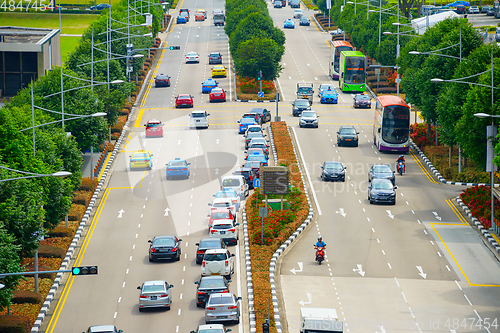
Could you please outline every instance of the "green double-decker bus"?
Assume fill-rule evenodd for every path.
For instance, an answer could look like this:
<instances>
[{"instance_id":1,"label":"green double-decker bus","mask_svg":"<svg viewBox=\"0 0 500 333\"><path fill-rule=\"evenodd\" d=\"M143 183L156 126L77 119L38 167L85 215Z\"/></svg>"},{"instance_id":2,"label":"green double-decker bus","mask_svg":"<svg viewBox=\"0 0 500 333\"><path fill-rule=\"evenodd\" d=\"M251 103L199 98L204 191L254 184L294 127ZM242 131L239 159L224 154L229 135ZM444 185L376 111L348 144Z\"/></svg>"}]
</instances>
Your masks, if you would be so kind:
<instances>
[{"instance_id":1,"label":"green double-decker bus","mask_svg":"<svg viewBox=\"0 0 500 333\"><path fill-rule=\"evenodd\" d=\"M342 92L365 92L366 68L366 57L362 52L358 51L342 51L340 54L339 77L339 87Z\"/></svg>"}]
</instances>

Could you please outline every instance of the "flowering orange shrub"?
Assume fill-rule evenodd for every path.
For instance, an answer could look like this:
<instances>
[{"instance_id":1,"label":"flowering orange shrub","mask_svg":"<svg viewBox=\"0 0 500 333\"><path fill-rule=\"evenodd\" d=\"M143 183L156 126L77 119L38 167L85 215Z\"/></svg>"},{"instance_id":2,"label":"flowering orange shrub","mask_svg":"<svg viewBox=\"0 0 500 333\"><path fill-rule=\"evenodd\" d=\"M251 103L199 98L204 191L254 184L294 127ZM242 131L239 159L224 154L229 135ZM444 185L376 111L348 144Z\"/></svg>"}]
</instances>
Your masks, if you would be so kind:
<instances>
[{"instance_id":1,"label":"flowering orange shrub","mask_svg":"<svg viewBox=\"0 0 500 333\"><path fill-rule=\"evenodd\" d=\"M250 241L250 252L252 260L252 278L254 293L254 306L256 318L256 326L258 330L268 315L268 301L272 296L269 278L270 261L274 253L306 219L309 209L306 196L303 191L304 185L300 176L297 159L293 150L292 141L285 122L271 122L272 133L278 157L277 165L287 166L289 170L289 180L292 186L288 195L284 196L291 205L292 209L283 211L275 211L268 213L268 217L264 219L264 244L261 246L262 219L258 215L256 204L262 206L263 195L257 196L256 190L246 203L248 230ZM271 315L270 332L276 332L273 316Z\"/></svg>"},{"instance_id":2,"label":"flowering orange shrub","mask_svg":"<svg viewBox=\"0 0 500 333\"><path fill-rule=\"evenodd\" d=\"M256 82L255 78L244 77L240 77L239 80L239 85L242 92L245 93L257 94L258 92L258 87L260 87L260 83ZM269 94L270 93L275 89L274 82L269 80L263 80L262 85L262 90L265 94Z\"/></svg>"},{"instance_id":3,"label":"flowering orange shrub","mask_svg":"<svg viewBox=\"0 0 500 333\"><path fill-rule=\"evenodd\" d=\"M434 145L435 143L435 127L431 125L431 132L428 138L427 135L427 124L425 123L420 123L415 126L414 124L410 124L412 132L410 136L414 143L422 149L427 146Z\"/></svg>"}]
</instances>

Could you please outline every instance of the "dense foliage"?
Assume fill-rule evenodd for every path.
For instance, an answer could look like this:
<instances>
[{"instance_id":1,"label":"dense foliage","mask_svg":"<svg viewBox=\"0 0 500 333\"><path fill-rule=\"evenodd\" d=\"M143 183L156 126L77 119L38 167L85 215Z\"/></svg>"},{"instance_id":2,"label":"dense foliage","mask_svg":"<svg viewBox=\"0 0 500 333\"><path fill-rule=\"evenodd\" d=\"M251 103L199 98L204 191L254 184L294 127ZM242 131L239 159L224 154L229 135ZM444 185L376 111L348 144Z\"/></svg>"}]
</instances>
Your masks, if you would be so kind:
<instances>
[{"instance_id":1,"label":"dense foliage","mask_svg":"<svg viewBox=\"0 0 500 333\"><path fill-rule=\"evenodd\" d=\"M285 36L282 30L274 26L273 22L269 14L265 0L238 1L234 0L228 0L226 3L226 20L225 31L229 38L230 51L234 60L235 72L242 77L257 78L259 70L261 71L263 80L273 80L277 78L282 69L280 62L285 50L284 46L285 42Z\"/></svg>"}]
</instances>

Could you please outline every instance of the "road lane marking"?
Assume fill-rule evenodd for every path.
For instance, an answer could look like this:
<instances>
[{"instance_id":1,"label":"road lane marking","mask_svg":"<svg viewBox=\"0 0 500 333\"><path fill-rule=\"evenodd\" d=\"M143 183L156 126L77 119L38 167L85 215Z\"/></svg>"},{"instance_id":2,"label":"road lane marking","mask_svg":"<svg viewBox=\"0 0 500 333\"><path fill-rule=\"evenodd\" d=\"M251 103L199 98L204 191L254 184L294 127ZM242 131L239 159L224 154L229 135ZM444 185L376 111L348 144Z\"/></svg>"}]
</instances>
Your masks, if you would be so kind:
<instances>
[{"instance_id":1,"label":"road lane marking","mask_svg":"<svg viewBox=\"0 0 500 333\"><path fill-rule=\"evenodd\" d=\"M438 181L436 181L421 162L417 156L410 150L409 151L409 152L413 159L417 164L420 168L424 174L429 180L431 183L438 184Z\"/></svg>"}]
</instances>

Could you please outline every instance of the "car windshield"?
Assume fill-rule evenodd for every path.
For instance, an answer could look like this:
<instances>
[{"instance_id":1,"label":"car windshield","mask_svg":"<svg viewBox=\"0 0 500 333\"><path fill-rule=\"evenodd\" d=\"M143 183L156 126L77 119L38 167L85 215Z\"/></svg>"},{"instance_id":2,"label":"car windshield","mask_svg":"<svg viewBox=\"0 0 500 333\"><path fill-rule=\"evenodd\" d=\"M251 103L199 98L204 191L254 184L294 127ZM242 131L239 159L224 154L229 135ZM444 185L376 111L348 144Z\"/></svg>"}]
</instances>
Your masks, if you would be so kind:
<instances>
[{"instance_id":1,"label":"car windshield","mask_svg":"<svg viewBox=\"0 0 500 333\"><path fill-rule=\"evenodd\" d=\"M392 173L391 168L387 166L380 165L378 166L374 166L374 172L377 173Z\"/></svg>"},{"instance_id":2,"label":"car windshield","mask_svg":"<svg viewBox=\"0 0 500 333\"><path fill-rule=\"evenodd\" d=\"M253 143L251 146L251 148L259 148L263 149L267 148L265 144L261 143Z\"/></svg>"},{"instance_id":3,"label":"car windshield","mask_svg":"<svg viewBox=\"0 0 500 333\"><path fill-rule=\"evenodd\" d=\"M171 238L158 238L153 241L153 245L158 246L173 246L175 245L175 241Z\"/></svg>"},{"instance_id":4,"label":"car windshield","mask_svg":"<svg viewBox=\"0 0 500 333\"><path fill-rule=\"evenodd\" d=\"M181 12L179 15L179 17L187 17L188 16L187 12Z\"/></svg>"},{"instance_id":5,"label":"car windshield","mask_svg":"<svg viewBox=\"0 0 500 333\"><path fill-rule=\"evenodd\" d=\"M134 153L132 157L132 158L143 159L148 158L148 155L145 153Z\"/></svg>"},{"instance_id":6,"label":"car windshield","mask_svg":"<svg viewBox=\"0 0 500 333\"><path fill-rule=\"evenodd\" d=\"M221 244L219 239L213 240L205 240L201 241L199 247L202 248L210 249L215 248L221 248Z\"/></svg>"},{"instance_id":7,"label":"car windshield","mask_svg":"<svg viewBox=\"0 0 500 333\"><path fill-rule=\"evenodd\" d=\"M165 290L164 285L144 285L143 290L144 293L157 292L162 292Z\"/></svg>"},{"instance_id":8,"label":"car windshield","mask_svg":"<svg viewBox=\"0 0 500 333\"><path fill-rule=\"evenodd\" d=\"M215 253L209 254L205 253L204 260L207 261L219 261L226 260L227 258L226 253Z\"/></svg>"},{"instance_id":9,"label":"car windshield","mask_svg":"<svg viewBox=\"0 0 500 333\"><path fill-rule=\"evenodd\" d=\"M301 21L309 21L309 18L307 17L303 17L302 16Z\"/></svg>"},{"instance_id":10,"label":"car windshield","mask_svg":"<svg viewBox=\"0 0 500 333\"><path fill-rule=\"evenodd\" d=\"M224 295L226 296L218 297L214 297L210 298L209 303L211 305L222 305L233 304L234 302L232 295Z\"/></svg>"},{"instance_id":11,"label":"car windshield","mask_svg":"<svg viewBox=\"0 0 500 333\"><path fill-rule=\"evenodd\" d=\"M227 212L216 212L212 213L212 219L228 219L230 218L229 211L225 211Z\"/></svg>"},{"instance_id":12,"label":"car windshield","mask_svg":"<svg viewBox=\"0 0 500 333\"><path fill-rule=\"evenodd\" d=\"M306 100L296 100L295 102L295 106L305 106L305 107L309 106L309 102Z\"/></svg>"},{"instance_id":13,"label":"car windshield","mask_svg":"<svg viewBox=\"0 0 500 333\"><path fill-rule=\"evenodd\" d=\"M220 191L216 193L215 198L234 198L236 197L236 193L233 191Z\"/></svg>"},{"instance_id":14,"label":"car windshield","mask_svg":"<svg viewBox=\"0 0 500 333\"><path fill-rule=\"evenodd\" d=\"M325 169L334 170L341 170L342 168L342 164L339 162L325 162L325 166L324 167Z\"/></svg>"},{"instance_id":15,"label":"car windshield","mask_svg":"<svg viewBox=\"0 0 500 333\"><path fill-rule=\"evenodd\" d=\"M210 57L218 58L220 56L219 53L212 53L211 52Z\"/></svg>"},{"instance_id":16,"label":"car windshield","mask_svg":"<svg viewBox=\"0 0 500 333\"><path fill-rule=\"evenodd\" d=\"M161 127L162 124L160 123L149 123L148 122L147 127Z\"/></svg>"},{"instance_id":17,"label":"car windshield","mask_svg":"<svg viewBox=\"0 0 500 333\"><path fill-rule=\"evenodd\" d=\"M231 228L234 226L231 224L214 224L212 227L212 229L221 230L226 230Z\"/></svg>"},{"instance_id":18,"label":"car windshield","mask_svg":"<svg viewBox=\"0 0 500 333\"><path fill-rule=\"evenodd\" d=\"M392 183L389 181L375 181L374 183L373 181L372 187L373 189L382 190L389 190L393 189Z\"/></svg>"},{"instance_id":19,"label":"car windshield","mask_svg":"<svg viewBox=\"0 0 500 333\"><path fill-rule=\"evenodd\" d=\"M240 180L238 179L225 179L222 184L223 187L231 187L240 186Z\"/></svg>"},{"instance_id":20,"label":"car windshield","mask_svg":"<svg viewBox=\"0 0 500 333\"><path fill-rule=\"evenodd\" d=\"M266 142L264 138L253 138L250 144L253 148L253 145L257 145L258 144L266 146Z\"/></svg>"},{"instance_id":21,"label":"car windshield","mask_svg":"<svg viewBox=\"0 0 500 333\"><path fill-rule=\"evenodd\" d=\"M191 56L196 56L198 55L194 52L190 52L186 55Z\"/></svg>"},{"instance_id":22,"label":"car windshield","mask_svg":"<svg viewBox=\"0 0 500 333\"><path fill-rule=\"evenodd\" d=\"M186 166L186 163L183 161L173 161L169 163L169 167L182 167Z\"/></svg>"},{"instance_id":23,"label":"car windshield","mask_svg":"<svg viewBox=\"0 0 500 333\"><path fill-rule=\"evenodd\" d=\"M260 167L261 162L260 161L256 162L258 161L250 161L246 163L245 162L244 167L250 168L259 169Z\"/></svg>"},{"instance_id":24,"label":"car windshield","mask_svg":"<svg viewBox=\"0 0 500 333\"><path fill-rule=\"evenodd\" d=\"M321 84L321 89L324 90L328 90L330 87L330 90L334 90L334 89L333 85L329 84L323 84L322 86Z\"/></svg>"},{"instance_id":25,"label":"car windshield","mask_svg":"<svg viewBox=\"0 0 500 333\"><path fill-rule=\"evenodd\" d=\"M192 113L192 117L195 118L203 118L205 117L205 113Z\"/></svg>"},{"instance_id":26,"label":"car windshield","mask_svg":"<svg viewBox=\"0 0 500 333\"><path fill-rule=\"evenodd\" d=\"M302 112L302 117L316 117L316 113L314 112Z\"/></svg>"},{"instance_id":27,"label":"car windshield","mask_svg":"<svg viewBox=\"0 0 500 333\"><path fill-rule=\"evenodd\" d=\"M255 122L256 121L252 118L243 118L240 122L240 124L254 124Z\"/></svg>"},{"instance_id":28,"label":"car windshield","mask_svg":"<svg viewBox=\"0 0 500 333\"><path fill-rule=\"evenodd\" d=\"M310 87L299 87L298 90L299 93L304 94L304 93L307 94L311 94L313 93L313 89Z\"/></svg>"},{"instance_id":29,"label":"car windshield","mask_svg":"<svg viewBox=\"0 0 500 333\"><path fill-rule=\"evenodd\" d=\"M216 89L212 89L212 93L222 93L222 89L220 88L214 88Z\"/></svg>"},{"instance_id":30,"label":"car windshield","mask_svg":"<svg viewBox=\"0 0 500 333\"><path fill-rule=\"evenodd\" d=\"M262 129L259 127L249 127L248 130L250 132L262 132Z\"/></svg>"},{"instance_id":31,"label":"car windshield","mask_svg":"<svg viewBox=\"0 0 500 333\"><path fill-rule=\"evenodd\" d=\"M252 156L248 156L247 160L250 161L264 161L265 159L266 158L262 155L250 155Z\"/></svg>"},{"instance_id":32,"label":"car windshield","mask_svg":"<svg viewBox=\"0 0 500 333\"><path fill-rule=\"evenodd\" d=\"M359 95L355 97L359 100L369 100L369 99L368 95Z\"/></svg>"},{"instance_id":33,"label":"car windshield","mask_svg":"<svg viewBox=\"0 0 500 333\"><path fill-rule=\"evenodd\" d=\"M184 95L183 96L179 96L178 99L181 100L190 100L190 96Z\"/></svg>"},{"instance_id":34,"label":"car windshield","mask_svg":"<svg viewBox=\"0 0 500 333\"><path fill-rule=\"evenodd\" d=\"M356 132L354 128L342 128L340 131L341 134L346 135L356 135Z\"/></svg>"},{"instance_id":35,"label":"car windshield","mask_svg":"<svg viewBox=\"0 0 500 333\"><path fill-rule=\"evenodd\" d=\"M223 279L202 279L200 284L200 288L224 288L225 286ZM221 331L219 330L210 330L206 329L208 330L204 330L201 332L211 332L213 331L218 333Z\"/></svg>"},{"instance_id":36,"label":"car windshield","mask_svg":"<svg viewBox=\"0 0 500 333\"><path fill-rule=\"evenodd\" d=\"M231 203L227 202L217 202L219 203L214 203L212 206L212 207L217 208L224 208L231 207Z\"/></svg>"}]
</instances>

